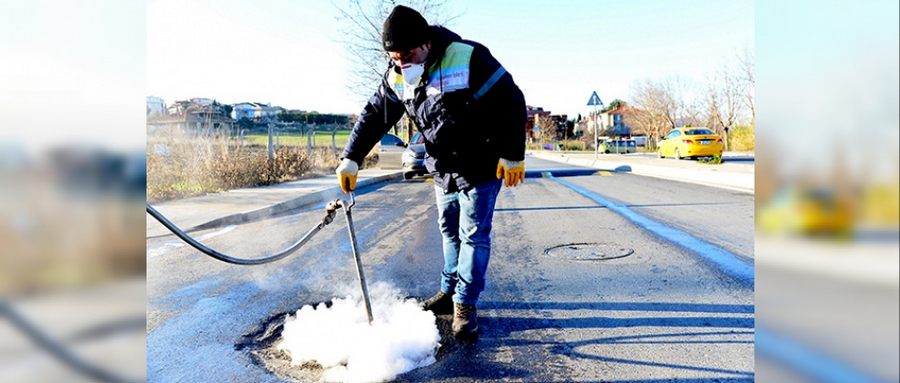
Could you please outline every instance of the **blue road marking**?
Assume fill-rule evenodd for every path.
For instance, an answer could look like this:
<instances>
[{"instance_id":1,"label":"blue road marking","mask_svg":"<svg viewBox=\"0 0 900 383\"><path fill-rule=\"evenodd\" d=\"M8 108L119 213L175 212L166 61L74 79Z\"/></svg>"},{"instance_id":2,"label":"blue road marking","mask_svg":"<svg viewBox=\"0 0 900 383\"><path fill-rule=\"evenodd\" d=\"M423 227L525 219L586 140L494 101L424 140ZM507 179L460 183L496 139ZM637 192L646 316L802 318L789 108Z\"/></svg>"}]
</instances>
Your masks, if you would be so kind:
<instances>
[{"instance_id":1,"label":"blue road marking","mask_svg":"<svg viewBox=\"0 0 900 383\"><path fill-rule=\"evenodd\" d=\"M752 262L747 262L736 255L720 247L695 237L687 233L648 218L635 212L626 206L611 201L595 193L591 192L562 179L547 175L546 177L551 179L604 206L641 227L666 240L676 244L698 255L711 263L724 273L742 282L752 286L754 282L754 266Z\"/></svg>"},{"instance_id":2,"label":"blue road marking","mask_svg":"<svg viewBox=\"0 0 900 383\"><path fill-rule=\"evenodd\" d=\"M579 168L571 168L567 169L540 169L532 170L526 169L525 178L543 178L560 177L583 176L590 176L602 171L597 169Z\"/></svg>"}]
</instances>

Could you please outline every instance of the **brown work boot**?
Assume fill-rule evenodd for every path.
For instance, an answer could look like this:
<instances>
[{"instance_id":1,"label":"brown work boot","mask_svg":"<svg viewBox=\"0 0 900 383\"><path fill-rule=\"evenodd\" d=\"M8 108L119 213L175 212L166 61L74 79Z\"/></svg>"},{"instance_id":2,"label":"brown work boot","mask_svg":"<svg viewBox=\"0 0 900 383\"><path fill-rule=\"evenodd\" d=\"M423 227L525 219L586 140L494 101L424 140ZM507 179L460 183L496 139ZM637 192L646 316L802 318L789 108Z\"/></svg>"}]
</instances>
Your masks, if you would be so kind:
<instances>
[{"instance_id":1,"label":"brown work boot","mask_svg":"<svg viewBox=\"0 0 900 383\"><path fill-rule=\"evenodd\" d=\"M422 306L424 310L431 311L436 315L448 315L453 313L453 307L452 294L448 294L440 291L424 302Z\"/></svg>"},{"instance_id":2,"label":"brown work boot","mask_svg":"<svg viewBox=\"0 0 900 383\"><path fill-rule=\"evenodd\" d=\"M452 323L452 332L455 337L460 339L473 338L477 336L478 330L477 315L475 305L467 304L455 303L454 308L454 315Z\"/></svg>"}]
</instances>

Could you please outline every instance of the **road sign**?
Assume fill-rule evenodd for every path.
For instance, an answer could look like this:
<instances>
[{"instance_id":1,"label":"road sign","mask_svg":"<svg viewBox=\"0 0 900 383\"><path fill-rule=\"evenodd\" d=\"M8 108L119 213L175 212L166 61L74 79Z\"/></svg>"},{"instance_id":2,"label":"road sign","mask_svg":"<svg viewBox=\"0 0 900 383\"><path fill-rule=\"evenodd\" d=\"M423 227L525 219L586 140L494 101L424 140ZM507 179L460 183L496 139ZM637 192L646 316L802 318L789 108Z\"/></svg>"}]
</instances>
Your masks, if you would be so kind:
<instances>
[{"instance_id":1,"label":"road sign","mask_svg":"<svg viewBox=\"0 0 900 383\"><path fill-rule=\"evenodd\" d=\"M594 91L591 96L587 104L589 106L603 106L603 104L596 92L597 91Z\"/></svg>"}]
</instances>

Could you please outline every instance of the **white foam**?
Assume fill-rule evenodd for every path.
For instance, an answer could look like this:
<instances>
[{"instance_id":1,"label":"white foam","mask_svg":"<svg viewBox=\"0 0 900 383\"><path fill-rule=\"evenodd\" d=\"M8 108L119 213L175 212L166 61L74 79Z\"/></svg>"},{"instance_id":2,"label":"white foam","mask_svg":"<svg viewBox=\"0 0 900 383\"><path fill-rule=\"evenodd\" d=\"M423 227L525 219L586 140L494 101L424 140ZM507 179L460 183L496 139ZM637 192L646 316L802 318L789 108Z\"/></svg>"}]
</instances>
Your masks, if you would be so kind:
<instances>
[{"instance_id":1,"label":"white foam","mask_svg":"<svg viewBox=\"0 0 900 383\"><path fill-rule=\"evenodd\" d=\"M291 357L292 365L298 366L311 361L319 364L325 369L323 380L337 382L377 382L389 380L405 372L434 363L440 337L433 313L423 310L413 299L403 299L396 288L384 283L372 285L370 293L374 322L369 326L361 297L334 298L330 309L321 305L316 309L309 305L303 307L286 320L278 349L285 350Z\"/></svg>"}]
</instances>

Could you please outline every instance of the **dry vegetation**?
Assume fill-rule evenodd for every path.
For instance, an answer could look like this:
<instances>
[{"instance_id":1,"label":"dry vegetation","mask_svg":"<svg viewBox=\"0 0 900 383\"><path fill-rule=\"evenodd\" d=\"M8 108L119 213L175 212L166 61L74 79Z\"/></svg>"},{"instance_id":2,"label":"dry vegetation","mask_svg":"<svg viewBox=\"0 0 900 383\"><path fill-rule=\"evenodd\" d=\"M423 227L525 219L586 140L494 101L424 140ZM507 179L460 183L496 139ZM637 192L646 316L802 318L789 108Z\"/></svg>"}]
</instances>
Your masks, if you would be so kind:
<instances>
[{"instance_id":1,"label":"dry vegetation","mask_svg":"<svg viewBox=\"0 0 900 383\"><path fill-rule=\"evenodd\" d=\"M755 151L755 138L754 127L750 126L739 126L732 129L728 136L729 144L729 149L732 151Z\"/></svg>"},{"instance_id":2,"label":"dry vegetation","mask_svg":"<svg viewBox=\"0 0 900 383\"><path fill-rule=\"evenodd\" d=\"M178 139L152 140L147 149L147 199L152 202L188 197L232 189L267 185L331 173L338 164L337 154L329 147L315 147L311 151L302 146L279 146L272 161L268 159L267 146L255 144L241 146L232 140L225 138L192 138L182 137ZM366 160L368 167L377 161L377 154L371 155Z\"/></svg>"}]
</instances>

